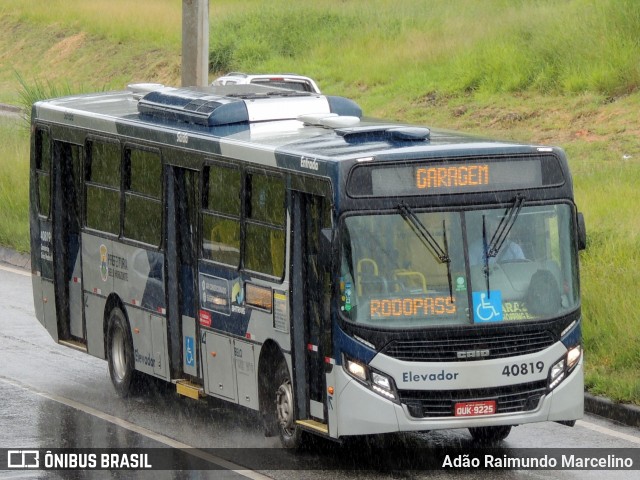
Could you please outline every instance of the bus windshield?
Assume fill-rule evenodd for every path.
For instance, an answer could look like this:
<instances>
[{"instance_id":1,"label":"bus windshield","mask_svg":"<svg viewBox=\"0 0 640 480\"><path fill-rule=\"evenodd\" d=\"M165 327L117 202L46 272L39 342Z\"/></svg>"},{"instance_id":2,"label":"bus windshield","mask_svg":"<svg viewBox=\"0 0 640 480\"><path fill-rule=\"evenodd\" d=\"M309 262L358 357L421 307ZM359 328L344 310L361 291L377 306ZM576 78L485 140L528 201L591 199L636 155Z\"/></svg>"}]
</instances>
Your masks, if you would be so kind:
<instances>
[{"instance_id":1,"label":"bus windshield","mask_svg":"<svg viewBox=\"0 0 640 480\"><path fill-rule=\"evenodd\" d=\"M341 239L340 305L343 318L348 321L377 328L401 329L445 325L458 325L547 319L575 309L578 305L577 262L570 204L522 206L514 216L512 207L466 211L430 212L413 211L404 206L394 213L347 216L342 224Z\"/></svg>"}]
</instances>

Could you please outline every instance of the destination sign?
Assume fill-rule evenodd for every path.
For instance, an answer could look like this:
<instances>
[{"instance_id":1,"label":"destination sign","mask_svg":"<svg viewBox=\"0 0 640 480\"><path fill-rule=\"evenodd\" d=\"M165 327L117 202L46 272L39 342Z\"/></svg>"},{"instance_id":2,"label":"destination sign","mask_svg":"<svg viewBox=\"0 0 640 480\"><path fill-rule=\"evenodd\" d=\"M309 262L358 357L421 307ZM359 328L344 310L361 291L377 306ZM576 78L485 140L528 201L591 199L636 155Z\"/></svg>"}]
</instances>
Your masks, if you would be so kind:
<instances>
[{"instance_id":1,"label":"destination sign","mask_svg":"<svg viewBox=\"0 0 640 480\"><path fill-rule=\"evenodd\" d=\"M416 168L416 188L421 189L437 189L447 187L465 187L479 185L489 185L490 173L490 164L481 164L479 165L470 165L439 167L424 167Z\"/></svg>"},{"instance_id":2,"label":"destination sign","mask_svg":"<svg viewBox=\"0 0 640 480\"><path fill-rule=\"evenodd\" d=\"M470 193L488 191L501 191L562 185L564 181L559 163L553 155L529 157L516 157L493 159L466 159L443 161L418 162L414 164L403 163L399 166L381 163L377 164L359 165L354 168L348 180L348 194L354 197L384 196L437 195L457 193Z\"/></svg>"}]
</instances>

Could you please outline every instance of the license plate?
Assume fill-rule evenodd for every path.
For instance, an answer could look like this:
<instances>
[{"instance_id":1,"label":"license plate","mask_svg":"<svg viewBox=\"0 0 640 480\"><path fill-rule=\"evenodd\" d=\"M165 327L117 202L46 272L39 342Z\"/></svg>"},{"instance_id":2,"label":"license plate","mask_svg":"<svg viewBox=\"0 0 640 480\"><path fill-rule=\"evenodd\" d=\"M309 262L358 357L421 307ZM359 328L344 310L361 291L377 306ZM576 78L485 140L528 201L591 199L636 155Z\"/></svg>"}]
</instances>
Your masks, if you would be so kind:
<instances>
[{"instance_id":1,"label":"license plate","mask_svg":"<svg viewBox=\"0 0 640 480\"><path fill-rule=\"evenodd\" d=\"M454 415L459 417L489 415L496 413L496 400L489 400L487 401L461 402L454 405Z\"/></svg>"}]
</instances>

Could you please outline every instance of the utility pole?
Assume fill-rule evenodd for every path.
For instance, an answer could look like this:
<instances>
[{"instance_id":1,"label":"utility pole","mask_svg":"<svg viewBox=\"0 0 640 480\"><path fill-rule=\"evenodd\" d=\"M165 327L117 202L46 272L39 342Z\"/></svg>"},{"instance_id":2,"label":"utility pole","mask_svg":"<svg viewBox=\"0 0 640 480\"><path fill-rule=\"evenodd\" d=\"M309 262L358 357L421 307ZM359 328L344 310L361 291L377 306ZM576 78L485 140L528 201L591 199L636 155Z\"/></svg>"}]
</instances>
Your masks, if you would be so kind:
<instances>
[{"instance_id":1,"label":"utility pole","mask_svg":"<svg viewBox=\"0 0 640 480\"><path fill-rule=\"evenodd\" d=\"M182 59L181 80L182 86L197 86L202 87L208 85L209 37L209 0L183 0L182 13Z\"/></svg>"}]
</instances>

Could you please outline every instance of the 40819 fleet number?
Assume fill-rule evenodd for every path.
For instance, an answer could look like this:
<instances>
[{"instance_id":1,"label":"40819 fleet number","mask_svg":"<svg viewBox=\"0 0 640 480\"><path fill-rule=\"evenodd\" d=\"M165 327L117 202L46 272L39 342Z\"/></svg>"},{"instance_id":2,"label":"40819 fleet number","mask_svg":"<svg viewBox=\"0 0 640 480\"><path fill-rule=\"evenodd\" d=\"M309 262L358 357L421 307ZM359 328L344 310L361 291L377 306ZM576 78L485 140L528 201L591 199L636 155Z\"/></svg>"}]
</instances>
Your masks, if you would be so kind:
<instances>
[{"instance_id":1,"label":"40819 fleet number","mask_svg":"<svg viewBox=\"0 0 640 480\"><path fill-rule=\"evenodd\" d=\"M544 371L544 362L540 361L534 363L532 362L526 362L518 364L507 365L503 368L502 375L509 377L510 376L530 375L533 374L540 373Z\"/></svg>"}]
</instances>

